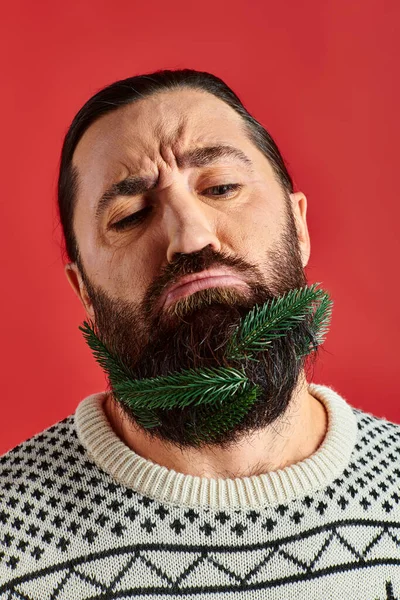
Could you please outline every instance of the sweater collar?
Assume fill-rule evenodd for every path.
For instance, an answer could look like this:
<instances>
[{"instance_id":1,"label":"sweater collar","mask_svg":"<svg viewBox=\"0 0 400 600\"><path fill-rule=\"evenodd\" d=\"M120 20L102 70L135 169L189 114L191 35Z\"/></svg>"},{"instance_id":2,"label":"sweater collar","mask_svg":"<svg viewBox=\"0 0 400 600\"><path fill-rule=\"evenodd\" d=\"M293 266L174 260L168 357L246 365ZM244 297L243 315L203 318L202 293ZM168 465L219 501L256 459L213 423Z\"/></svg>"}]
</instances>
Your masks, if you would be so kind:
<instances>
[{"instance_id":1,"label":"sweater collar","mask_svg":"<svg viewBox=\"0 0 400 600\"><path fill-rule=\"evenodd\" d=\"M103 410L103 403L107 394L103 392L91 395L80 402L75 413L75 425L79 439L96 465L122 485L161 502L188 507L199 507L219 509L258 508L286 503L312 493L325 487L341 474L348 464L356 441L357 431L357 419L352 407L332 389L323 385L309 384L309 393L324 404L328 417L328 426L326 436L316 452L306 459L281 469L254 476L231 479L199 477L176 472L142 457L129 448L114 432Z\"/></svg>"}]
</instances>

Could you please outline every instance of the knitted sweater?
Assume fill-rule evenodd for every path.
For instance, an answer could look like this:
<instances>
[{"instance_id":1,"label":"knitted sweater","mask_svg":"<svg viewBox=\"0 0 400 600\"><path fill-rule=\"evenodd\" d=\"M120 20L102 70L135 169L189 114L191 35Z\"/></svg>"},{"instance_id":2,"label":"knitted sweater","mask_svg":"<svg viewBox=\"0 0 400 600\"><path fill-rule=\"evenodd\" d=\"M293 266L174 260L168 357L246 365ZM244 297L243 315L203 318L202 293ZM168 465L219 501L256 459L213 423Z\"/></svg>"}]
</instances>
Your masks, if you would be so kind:
<instances>
[{"instance_id":1,"label":"knitted sweater","mask_svg":"<svg viewBox=\"0 0 400 600\"><path fill-rule=\"evenodd\" d=\"M216 479L183 475L137 455L115 435L102 409L106 393L90 395L78 405L76 412L0 457L0 600L83 600L151 598L206 600L265 599L378 600L400 598L400 426L355 408L329 387L311 384L308 391L323 403L328 413L328 431L322 444L311 457L280 470L246 478Z\"/></svg>"}]
</instances>

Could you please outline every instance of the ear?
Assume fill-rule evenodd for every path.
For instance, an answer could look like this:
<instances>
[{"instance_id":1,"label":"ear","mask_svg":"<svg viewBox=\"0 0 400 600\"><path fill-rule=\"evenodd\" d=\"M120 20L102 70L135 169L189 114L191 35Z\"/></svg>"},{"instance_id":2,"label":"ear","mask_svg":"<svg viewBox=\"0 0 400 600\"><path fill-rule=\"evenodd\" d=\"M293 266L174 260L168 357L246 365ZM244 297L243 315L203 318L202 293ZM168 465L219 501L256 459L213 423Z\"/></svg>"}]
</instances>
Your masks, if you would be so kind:
<instances>
[{"instance_id":1,"label":"ear","mask_svg":"<svg viewBox=\"0 0 400 600\"><path fill-rule=\"evenodd\" d=\"M92 304L88 294L80 272L78 266L74 263L69 263L65 265L64 270L68 281L72 288L74 292L78 297L84 308L89 318L94 322L94 312Z\"/></svg>"},{"instance_id":2,"label":"ear","mask_svg":"<svg viewBox=\"0 0 400 600\"><path fill-rule=\"evenodd\" d=\"M307 210L307 197L301 192L290 193L293 213L295 220L298 238L301 252L303 267L305 267L308 263L310 255L310 240L306 218Z\"/></svg>"}]
</instances>

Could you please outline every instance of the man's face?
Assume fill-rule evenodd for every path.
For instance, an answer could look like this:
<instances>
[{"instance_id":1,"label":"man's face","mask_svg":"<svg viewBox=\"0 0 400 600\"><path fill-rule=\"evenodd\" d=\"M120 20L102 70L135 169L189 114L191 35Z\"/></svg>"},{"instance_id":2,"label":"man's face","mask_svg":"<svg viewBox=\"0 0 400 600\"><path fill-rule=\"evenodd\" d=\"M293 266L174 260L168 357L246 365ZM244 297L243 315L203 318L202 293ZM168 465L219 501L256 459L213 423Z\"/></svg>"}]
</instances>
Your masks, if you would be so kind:
<instances>
[{"instance_id":1,"label":"man's face","mask_svg":"<svg viewBox=\"0 0 400 600\"><path fill-rule=\"evenodd\" d=\"M73 160L78 172L77 200L74 217L74 229L79 247L83 273L74 265L67 270L68 278L105 341L135 369L138 377L154 376L184 367L219 364L218 351L234 323L255 304L305 284L303 269L309 257L309 241L306 223L306 200L300 193L285 196L268 161L247 137L243 122L234 110L212 95L201 91L182 89L157 94L119 109L101 118L88 129L77 146ZM284 401L277 410L266 388L264 419L272 420L282 413ZM210 277L179 287L183 277L203 276L205 269ZM166 431L159 435L184 444L181 433Z\"/></svg>"}]
</instances>

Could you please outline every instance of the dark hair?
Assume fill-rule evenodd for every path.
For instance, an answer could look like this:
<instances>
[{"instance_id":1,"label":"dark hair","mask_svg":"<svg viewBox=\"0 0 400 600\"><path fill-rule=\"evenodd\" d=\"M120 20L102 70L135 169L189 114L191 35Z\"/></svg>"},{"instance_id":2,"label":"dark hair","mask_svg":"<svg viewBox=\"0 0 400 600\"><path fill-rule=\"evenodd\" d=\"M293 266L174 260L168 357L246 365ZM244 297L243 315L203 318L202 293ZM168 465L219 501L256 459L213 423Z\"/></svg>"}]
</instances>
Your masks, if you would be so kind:
<instances>
[{"instance_id":1,"label":"dark hair","mask_svg":"<svg viewBox=\"0 0 400 600\"><path fill-rule=\"evenodd\" d=\"M58 183L58 210L63 232L67 257L73 262L81 264L77 242L73 229L73 219L78 183L78 174L72 163L73 154L79 141L85 132L98 118L119 108L160 91L170 90L186 87L202 90L212 94L230 106L242 117L250 139L268 159L283 190L292 193L293 183L277 146L268 132L256 119L249 114L236 94L218 77L209 73L186 69L180 70L159 70L153 73L135 76L114 83L102 89L89 99L75 116L64 139L61 156Z\"/></svg>"}]
</instances>

